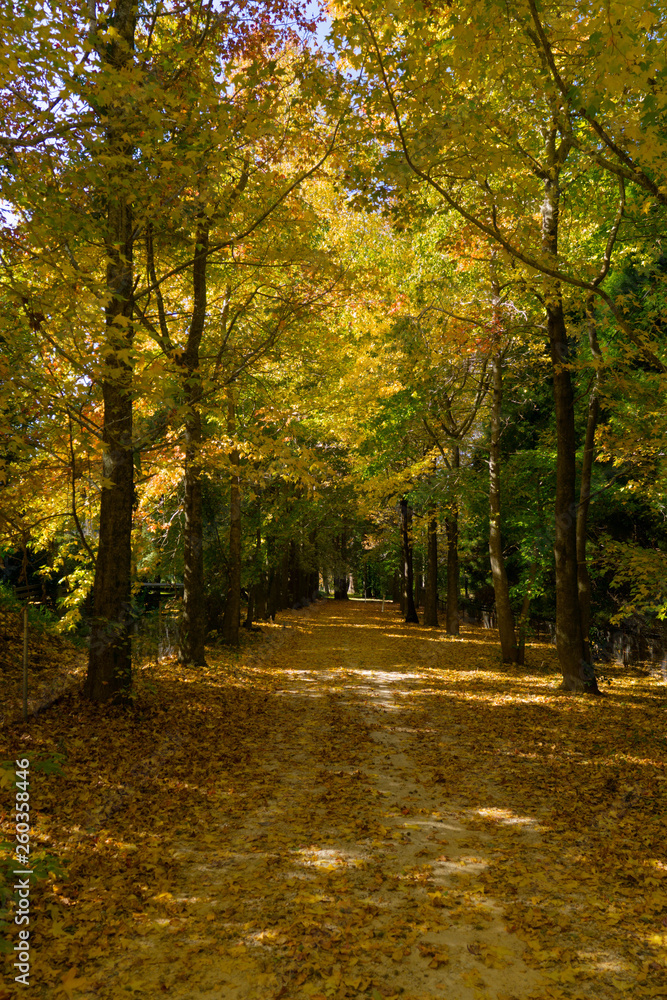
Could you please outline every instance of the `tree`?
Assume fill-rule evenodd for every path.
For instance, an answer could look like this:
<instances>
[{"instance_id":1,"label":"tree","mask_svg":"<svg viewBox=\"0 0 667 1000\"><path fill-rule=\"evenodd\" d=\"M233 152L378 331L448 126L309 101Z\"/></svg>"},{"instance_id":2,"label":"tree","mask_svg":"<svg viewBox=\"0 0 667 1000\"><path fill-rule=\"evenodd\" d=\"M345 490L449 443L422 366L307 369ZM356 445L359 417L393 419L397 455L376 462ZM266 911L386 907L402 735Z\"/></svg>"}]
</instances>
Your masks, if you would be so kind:
<instances>
[{"instance_id":1,"label":"tree","mask_svg":"<svg viewBox=\"0 0 667 1000\"><path fill-rule=\"evenodd\" d=\"M281 136L271 145L265 136L276 135L272 122L299 74L297 38L293 26L304 28L310 24L298 4L253 3L227 17L196 1L185 5L166 18L154 4L140 14L125 0L90 15L87 8L63 9L61 43L51 60L40 51L36 60L44 71L39 87L59 91L58 101L28 99L31 59L39 46L45 23L35 11L21 23L19 85L2 142L10 168L4 194L17 213L25 251L40 262L42 285L34 281L21 292L16 267L8 279L36 330L62 357L74 358L67 346L68 328L57 326L52 289L54 276L65 276L75 313L92 294L104 308L105 328L91 336L93 351L81 368L100 387L104 405L103 429L104 461L94 588L95 614L86 691L96 701L123 695L129 684L131 668L129 647L132 519L135 496L133 469L140 447L133 429L133 401L141 391L135 367L145 343L136 336L139 325L167 351L163 330L145 315L151 295L160 308L161 290L170 277L193 268L200 288L208 259L252 233L330 151L331 129L323 148L315 126L299 158L290 148L291 178L274 167L264 199L202 252L197 250L196 236L203 238L210 220L200 218L190 251L182 253L173 273L150 274L143 288L136 278L137 243L153 244L182 231L201 166L213 149L220 163L248 145L275 164L279 156ZM193 322L186 360L188 394L197 396L196 345L202 323ZM192 397L186 431L190 439L188 469L196 470L197 415ZM325 79L310 54L305 54L302 65L314 93ZM188 626L200 658L201 619L195 614ZM272 57L291 45L291 70ZM34 118L26 129L17 118L27 103ZM195 490L187 488L192 523L197 521ZM291 109L313 104L291 94Z\"/></svg>"},{"instance_id":2,"label":"tree","mask_svg":"<svg viewBox=\"0 0 667 1000\"><path fill-rule=\"evenodd\" d=\"M558 647L565 688L596 691L595 677L586 656L576 578L575 440L568 342L562 302L562 283L602 297L631 339L645 355L647 350L601 285L607 276L624 209L624 188L597 270L564 254L558 239L563 169L571 170L573 126L569 109L554 99L553 89L545 85L540 51L520 18L509 17L508 31L500 38L487 32L489 10L460 3L455 13L428 19L425 7L407 8L389 22L371 4L344 28L361 46L361 55L353 58L378 85L371 91L378 116L383 115L385 142L399 148L410 175L436 192L444 204L499 246L509 261L519 262L543 275L543 299L553 367L554 400L557 413L558 443L555 549L558 599ZM525 207L541 203L542 222L539 243ZM505 50L513 51L520 76L505 64ZM477 46L474 73L470 71L469 50L473 37ZM455 103L457 92L476 98ZM443 99L447 110L447 124L442 126Z\"/></svg>"}]
</instances>

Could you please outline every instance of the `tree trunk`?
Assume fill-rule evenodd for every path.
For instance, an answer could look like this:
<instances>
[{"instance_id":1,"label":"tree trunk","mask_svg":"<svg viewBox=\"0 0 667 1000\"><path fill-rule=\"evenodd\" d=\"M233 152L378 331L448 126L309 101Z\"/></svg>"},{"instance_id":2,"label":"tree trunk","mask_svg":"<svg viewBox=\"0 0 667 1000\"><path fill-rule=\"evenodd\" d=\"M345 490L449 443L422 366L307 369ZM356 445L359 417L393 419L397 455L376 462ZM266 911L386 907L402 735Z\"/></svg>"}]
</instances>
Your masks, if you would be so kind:
<instances>
[{"instance_id":1,"label":"tree trunk","mask_svg":"<svg viewBox=\"0 0 667 1000\"><path fill-rule=\"evenodd\" d=\"M241 491L239 471L240 458L238 450L234 447L230 454L231 473L230 478L230 524L229 547L229 585L221 630L222 639L231 646L238 646L239 642L242 554ZM227 429L230 436L234 435L236 430L235 407L231 388L229 394Z\"/></svg>"},{"instance_id":2,"label":"tree trunk","mask_svg":"<svg viewBox=\"0 0 667 1000\"><path fill-rule=\"evenodd\" d=\"M198 409L193 409L186 419L185 440L185 484L184 573L183 612L179 637L178 661L182 664L205 665L205 654L206 614L204 584L202 504L201 471L199 464L199 454L201 443L201 415Z\"/></svg>"},{"instance_id":3,"label":"tree trunk","mask_svg":"<svg viewBox=\"0 0 667 1000\"><path fill-rule=\"evenodd\" d=\"M509 596L509 589L504 560L501 529L500 439L502 394L502 358L500 348L500 334L498 329L495 335L495 341L492 360L492 376L493 380L491 412L491 430L489 452L489 507L490 517L489 540L489 551L501 648L502 660L507 663L516 661L517 647L513 616ZM494 280L494 301L497 301L497 285Z\"/></svg>"},{"instance_id":4,"label":"tree trunk","mask_svg":"<svg viewBox=\"0 0 667 1000\"><path fill-rule=\"evenodd\" d=\"M267 609L268 617L275 622L276 615L279 609L280 596L279 592L280 588L280 579L278 570L274 566L270 566L268 576L268 592Z\"/></svg>"},{"instance_id":5,"label":"tree trunk","mask_svg":"<svg viewBox=\"0 0 667 1000\"><path fill-rule=\"evenodd\" d=\"M252 626L255 601L255 583L249 588L246 616L243 626L247 631L251 630Z\"/></svg>"},{"instance_id":6,"label":"tree trunk","mask_svg":"<svg viewBox=\"0 0 667 1000\"><path fill-rule=\"evenodd\" d=\"M446 607L446 630L448 635L459 635L459 575L458 534L458 512L455 507L446 518L445 523L447 542L447 584Z\"/></svg>"},{"instance_id":7,"label":"tree trunk","mask_svg":"<svg viewBox=\"0 0 667 1000\"><path fill-rule=\"evenodd\" d=\"M200 220L196 228L195 245L199 250L193 261L193 307L185 350L181 359L183 392L188 405L188 412L185 422L185 495L184 580L183 615L179 638L178 660L182 664L205 665L206 612L204 582L202 494L200 455L202 432L200 405L202 389L199 367L199 352L206 319L207 297L207 254L209 234L208 221Z\"/></svg>"},{"instance_id":8,"label":"tree trunk","mask_svg":"<svg viewBox=\"0 0 667 1000\"><path fill-rule=\"evenodd\" d=\"M576 531L578 589L582 629L582 637L585 662L592 666L592 659L590 647L590 616L591 596L590 579L587 566L586 546L587 542L587 521L590 504L592 473L594 458L595 433L599 417L599 365L602 359L600 348L598 343L593 308L593 296L587 300L587 320L590 346L596 368L595 380L590 394L582 466L579 506L577 510Z\"/></svg>"},{"instance_id":9,"label":"tree trunk","mask_svg":"<svg viewBox=\"0 0 667 1000\"><path fill-rule=\"evenodd\" d=\"M97 702L126 700L131 683L131 537L133 502L132 401L122 384L105 382L103 386L104 416L103 484L101 497L99 541L93 589L94 601L87 676L85 686L86 697Z\"/></svg>"},{"instance_id":10,"label":"tree trunk","mask_svg":"<svg viewBox=\"0 0 667 1000\"><path fill-rule=\"evenodd\" d=\"M266 620L268 616L268 595L267 574L263 568L260 572L260 577L257 584L256 595L256 605L255 616L257 620Z\"/></svg>"},{"instance_id":11,"label":"tree trunk","mask_svg":"<svg viewBox=\"0 0 667 1000\"><path fill-rule=\"evenodd\" d=\"M421 607L424 599L424 564L421 552L418 548L417 552L413 552L414 580L414 602L417 609Z\"/></svg>"},{"instance_id":12,"label":"tree trunk","mask_svg":"<svg viewBox=\"0 0 667 1000\"><path fill-rule=\"evenodd\" d=\"M334 575L334 599L339 600L348 600L349 576L347 570L347 532L343 528L339 543L339 552L342 565L342 569L339 573Z\"/></svg>"},{"instance_id":13,"label":"tree trunk","mask_svg":"<svg viewBox=\"0 0 667 1000\"><path fill-rule=\"evenodd\" d=\"M253 589L254 597L254 614L256 620L265 620L267 616L267 596L266 575L262 558L262 542L261 529L259 526L256 531L255 556L255 566L256 582Z\"/></svg>"},{"instance_id":14,"label":"tree trunk","mask_svg":"<svg viewBox=\"0 0 667 1000\"><path fill-rule=\"evenodd\" d=\"M599 397L594 389L590 397L582 469L579 506L577 511L576 530L577 574L584 659L588 664L592 663L589 643L591 592L586 553L587 541L587 521L590 504L590 494L594 453L594 440L599 411Z\"/></svg>"},{"instance_id":15,"label":"tree trunk","mask_svg":"<svg viewBox=\"0 0 667 1000\"><path fill-rule=\"evenodd\" d=\"M99 540L93 588L94 608L85 691L86 697L97 702L125 700L131 684L131 541L134 494L132 424L132 368L128 356L133 334L133 219L128 196L129 166L120 166L122 174L116 187L112 183L107 202L106 248L108 260L106 278L109 299L105 307L106 335L104 354L106 373L102 385L103 407L103 479L101 493ZM117 35L99 48L98 56L107 66L120 72L133 61L136 9L133 0L117 0L111 22ZM124 109L113 105L107 109L106 152L128 161L132 152L125 134Z\"/></svg>"},{"instance_id":16,"label":"tree trunk","mask_svg":"<svg viewBox=\"0 0 667 1000\"><path fill-rule=\"evenodd\" d=\"M414 602L413 558L412 541L412 511L405 497L401 501L401 522L403 549L403 561L405 568L404 617L406 623L413 623L420 624Z\"/></svg>"},{"instance_id":17,"label":"tree trunk","mask_svg":"<svg viewBox=\"0 0 667 1000\"><path fill-rule=\"evenodd\" d=\"M594 676L590 676L584 653L581 612L578 594L578 575L575 490L576 476L576 449L573 396L570 373L564 366L567 362L567 346L562 305L551 302L546 309L554 369L553 377L557 435L557 462L555 524L556 618L556 642L560 666L563 674L563 687L568 690L597 690Z\"/></svg>"},{"instance_id":18,"label":"tree trunk","mask_svg":"<svg viewBox=\"0 0 667 1000\"><path fill-rule=\"evenodd\" d=\"M424 625L438 627L438 609L437 605L438 597L438 557L437 534L438 525L435 516L431 516L428 523L427 548L427 571L424 608Z\"/></svg>"},{"instance_id":19,"label":"tree trunk","mask_svg":"<svg viewBox=\"0 0 667 1000\"><path fill-rule=\"evenodd\" d=\"M454 501L446 517L445 522L447 541L447 602L446 611L447 633L453 635L459 635L459 601L460 579L458 547L458 503ZM451 448L450 463L451 470L456 474L460 466L460 449L458 444L452 444Z\"/></svg>"},{"instance_id":20,"label":"tree trunk","mask_svg":"<svg viewBox=\"0 0 667 1000\"><path fill-rule=\"evenodd\" d=\"M553 373L553 384L557 437L556 499L555 510L556 642L564 689L599 693L594 672L585 657L578 589L578 578L575 487L576 483L576 448L573 392L569 364L570 360L560 284L553 278L546 276L544 281L547 325ZM548 260L558 263L559 189L559 172L564 158L556 149L556 132L555 127L547 143L548 175L545 179L542 215L542 245Z\"/></svg>"}]
</instances>

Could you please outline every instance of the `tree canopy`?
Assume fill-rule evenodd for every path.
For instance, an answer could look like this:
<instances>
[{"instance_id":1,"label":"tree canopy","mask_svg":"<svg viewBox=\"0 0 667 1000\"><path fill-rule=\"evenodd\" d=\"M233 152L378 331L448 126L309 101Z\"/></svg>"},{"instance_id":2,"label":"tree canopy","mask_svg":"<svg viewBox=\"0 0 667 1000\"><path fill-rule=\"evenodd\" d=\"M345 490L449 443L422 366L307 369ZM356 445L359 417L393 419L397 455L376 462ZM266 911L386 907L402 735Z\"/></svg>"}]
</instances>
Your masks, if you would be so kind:
<instances>
[{"instance_id":1,"label":"tree canopy","mask_svg":"<svg viewBox=\"0 0 667 1000\"><path fill-rule=\"evenodd\" d=\"M502 660L520 664L533 618L552 621L565 690L597 692L595 665L601 637L612 625L633 625L662 635L667 614L665 252L667 67L663 48L667 9L659 3L470 2L312 3L258 0L245 3L116 1L107 3L32 3L2 17L13 46L0 71L3 122L0 131L0 535L7 580L50 582L62 629L86 634L91 652L85 693L95 701L126 698L132 682L131 633L146 604L146 584L183 586L178 656L184 665L205 664L207 642L239 643L239 628L326 591L344 600L350 588L400 602L408 621L457 633L464 605L496 609Z\"/></svg>"}]
</instances>

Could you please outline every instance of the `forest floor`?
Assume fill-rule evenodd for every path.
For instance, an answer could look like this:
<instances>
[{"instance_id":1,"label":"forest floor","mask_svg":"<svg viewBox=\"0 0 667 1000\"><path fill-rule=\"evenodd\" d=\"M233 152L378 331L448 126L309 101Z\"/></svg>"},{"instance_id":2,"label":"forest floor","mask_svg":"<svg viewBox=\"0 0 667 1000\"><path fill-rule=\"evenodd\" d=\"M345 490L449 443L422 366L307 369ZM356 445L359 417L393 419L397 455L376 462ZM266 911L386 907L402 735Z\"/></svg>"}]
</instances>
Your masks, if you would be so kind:
<instances>
[{"instance_id":1,"label":"forest floor","mask_svg":"<svg viewBox=\"0 0 667 1000\"><path fill-rule=\"evenodd\" d=\"M208 668L183 671L170 659L137 670L138 697L131 711L97 709L73 692L26 723L13 722L3 731L2 759L31 758L32 850L65 871L34 883L31 899L32 996L89 1000L170 996L176 1000L320 1000L345 997L371 1000L541 1000L567 998L667 997L667 901L664 679L607 669L604 698L560 693L554 650L543 644L529 646L525 670L500 667L495 633L467 626L457 641L440 630L405 626L391 604L328 601L288 614L246 639L238 655L211 649ZM3 771L2 832L11 844L12 771ZM9 957L0 1000L20 995Z\"/></svg>"}]
</instances>

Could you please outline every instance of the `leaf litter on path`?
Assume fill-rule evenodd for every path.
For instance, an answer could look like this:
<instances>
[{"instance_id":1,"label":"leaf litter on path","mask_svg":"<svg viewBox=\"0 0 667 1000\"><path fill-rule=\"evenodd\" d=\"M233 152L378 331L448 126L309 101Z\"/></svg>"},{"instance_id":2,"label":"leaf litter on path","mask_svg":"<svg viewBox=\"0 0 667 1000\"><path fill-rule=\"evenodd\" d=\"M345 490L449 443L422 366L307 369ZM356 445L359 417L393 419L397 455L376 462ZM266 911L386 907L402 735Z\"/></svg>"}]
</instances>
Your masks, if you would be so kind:
<instances>
[{"instance_id":1,"label":"leaf litter on path","mask_svg":"<svg viewBox=\"0 0 667 1000\"><path fill-rule=\"evenodd\" d=\"M184 670L170 661L144 668L157 693L140 693L134 712L102 711L73 698L15 731L6 756L65 749L65 776L33 776L34 847L69 860L67 880L54 876L35 887L33 991L37 996L110 999L121 996L261 1000L364 997L376 1000L529 1000L667 996L664 837L664 688L653 680L618 678L606 699L565 696L558 689L551 648L535 644L524 672L500 667L492 632L467 627L459 640L401 623L394 609L349 602L326 602L284 616L236 655L210 651L208 668Z\"/></svg>"}]
</instances>

